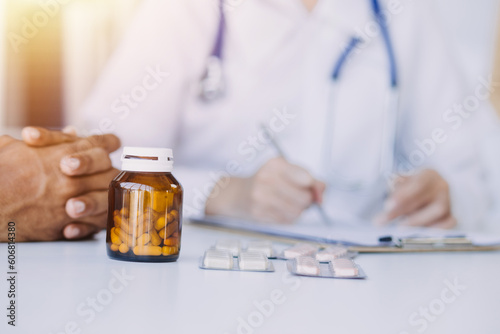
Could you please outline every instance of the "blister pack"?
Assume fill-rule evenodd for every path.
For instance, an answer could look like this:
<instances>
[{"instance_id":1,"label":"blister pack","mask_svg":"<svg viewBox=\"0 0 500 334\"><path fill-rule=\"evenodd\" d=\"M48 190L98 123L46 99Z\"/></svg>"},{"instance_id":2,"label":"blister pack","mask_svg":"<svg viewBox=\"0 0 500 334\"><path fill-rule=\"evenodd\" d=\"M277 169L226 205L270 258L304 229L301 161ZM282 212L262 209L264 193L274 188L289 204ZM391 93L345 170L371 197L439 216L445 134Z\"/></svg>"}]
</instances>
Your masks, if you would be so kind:
<instances>
[{"instance_id":1,"label":"blister pack","mask_svg":"<svg viewBox=\"0 0 500 334\"><path fill-rule=\"evenodd\" d=\"M292 274L300 276L347 279L364 279L366 276L361 267L352 260L347 258L343 258L335 259L327 263L321 263L313 257L304 256L288 260L287 265L288 269Z\"/></svg>"},{"instance_id":2,"label":"blister pack","mask_svg":"<svg viewBox=\"0 0 500 334\"><path fill-rule=\"evenodd\" d=\"M290 260L299 257L312 257L320 262L325 263L330 262L335 259L344 258L354 259L357 255L357 252L349 251L346 247L339 245L335 245L329 246L325 248L320 248L316 246L306 243L299 243L284 250L280 253L278 257L279 259Z\"/></svg>"},{"instance_id":3,"label":"blister pack","mask_svg":"<svg viewBox=\"0 0 500 334\"><path fill-rule=\"evenodd\" d=\"M238 240L232 239L225 239L223 240L218 240L212 249L219 250L229 251L233 257L238 257L242 251L249 252L256 252L263 253L269 259L275 259L277 256L272 244L270 241L262 240L258 240L248 241L246 248L242 247L242 243Z\"/></svg>"},{"instance_id":4,"label":"blister pack","mask_svg":"<svg viewBox=\"0 0 500 334\"><path fill-rule=\"evenodd\" d=\"M233 254L227 250L210 249L205 252L204 256L200 258L200 262L199 266L201 269L216 270L239 271L274 272L274 266L264 254L260 252L240 252L237 257L233 257Z\"/></svg>"}]
</instances>

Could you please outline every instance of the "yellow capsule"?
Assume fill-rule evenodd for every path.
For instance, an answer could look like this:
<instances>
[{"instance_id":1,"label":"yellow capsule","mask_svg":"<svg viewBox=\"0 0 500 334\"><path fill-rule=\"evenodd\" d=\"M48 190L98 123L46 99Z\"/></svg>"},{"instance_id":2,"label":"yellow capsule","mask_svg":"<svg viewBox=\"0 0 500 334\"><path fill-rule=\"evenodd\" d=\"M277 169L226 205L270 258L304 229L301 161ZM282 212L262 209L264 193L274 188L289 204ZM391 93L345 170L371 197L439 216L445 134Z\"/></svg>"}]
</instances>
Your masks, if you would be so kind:
<instances>
[{"instance_id":1,"label":"yellow capsule","mask_svg":"<svg viewBox=\"0 0 500 334\"><path fill-rule=\"evenodd\" d=\"M144 208L151 206L151 193L148 191L144 191L142 192L142 196L143 204Z\"/></svg>"},{"instance_id":2,"label":"yellow capsule","mask_svg":"<svg viewBox=\"0 0 500 334\"><path fill-rule=\"evenodd\" d=\"M174 223L167 225L167 236L169 237L171 236L178 231L178 225L177 223Z\"/></svg>"},{"instance_id":3,"label":"yellow capsule","mask_svg":"<svg viewBox=\"0 0 500 334\"><path fill-rule=\"evenodd\" d=\"M114 228L111 228L110 235L111 242L116 245L119 246L122 242L120 238L116 232L116 228L112 227Z\"/></svg>"},{"instance_id":4,"label":"yellow capsule","mask_svg":"<svg viewBox=\"0 0 500 334\"><path fill-rule=\"evenodd\" d=\"M178 247L163 246L161 249L163 255L165 256L178 254Z\"/></svg>"},{"instance_id":5,"label":"yellow capsule","mask_svg":"<svg viewBox=\"0 0 500 334\"><path fill-rule=\"evenodd\" d=\"M168 224L165 228L160 231L159 230L159 235L162 239L166 239L176 233L178 229L178 224L174 223L170 224Z\"/></svg>"},{"instance_id":6,"label":"yellow capsule","mask_svg":"<svg viewBox=\"0 0 500 334\"><path fill-rule=\"evenodd\" d=\"M120 228L115 228L115 232L119 237L122 242L125 243L130 246L133 245L134 239L134 238L129 235L123 230ZM120 243L121 245L121 242Z\"/></svg>"},{"instance_id":7,"label":"yellow capsule","mask_svg":"<svg viewBox=\"0 0 500 334\"><path fill-rule=\"evenodd\" d=\"M173 237L169 238L164 240L164 245L167 246L178 246L178 239Z\"/></svg>"},{"instance_id":8,"label":"yellow capsule","mask_svg":"<svg viewBox=\"0 0 500 334\"><path fill-rule=\"evenodd\" d=\"M160 230L164 228L166 225L166 221L165 217L161 217L156 221L155 225L155 229L158 230Z\"/></svg>"},{"instance_id":9,"label":"yellow capsule","mask_svg":"<svg viewBox=\"0 0 500 334\"><path fill-rule=\"evenodd\" d=\"M114 218L115 226L121 228L125 233L130 234L130 231L129 224L128 220L120 216L115 216Z\"/></svg>"},{"instance_id":10,"label":"yellow capsule","mask_svg":"<svg viewBox=\"0 0 500 334\"><path fill-rule=\"evenodd\" d=\"M153 229L154 227L152 223L146 220L139 222L139 223L136 227L136 235L143 235L141 234L147 233Z\"/></svg>"},{"instance_id":11,"label":"yellow capsule","mask_svg":"<svg viewBox=\"0 0 500 334\"><path fill-rule=\"evenodd\" d=\"M151 212L151 219L152 221L156 221L158 219L162 216L162 213L157 212L153 210L149 211Z\"/></svg>"},{"instance_id":12,"label":"yellow capsule","mask_svg":"<svg viewBox=\"0 0 500 334\"><path fill-rule=\"evenodd\" d=\"M160 256L162 253L162 248L158 246L137 246L133 248L133 250L134 254L138 256Z\"/></svg>"},{"instance_id":13,"label":"yellow capsule","mask_svg":"<svg viewBox=\"0 0 500 334\"><path fill-rule=\"evenodd\" d=\"M168 207L172 206L174 197L174 194L170 192L162 191L155 191L153 194L153 205L152 207L155 211L163 213L167 208Z\"/></svg>"},{"instance_id":14,"label":"yellow capsule","mask_svg":"<svg viewBox=\"0 0 500 334\"><path fill-rule=\"evenodd\" d=\"M115 252L117 252L119 250L119 246L118 245L113 243L112 245L111 243L110 249Z\"/></svg>"},{"instance_id":15,"label":"yellow capsule","mask_svg":"<svg viewBox=\"0 0 500 334\"><path fill-rule=\"evenodd\" d=\"M122 223L122 217L119 215L115 215L113 218L115 226L116 227L120 227L120 226Z\"/></svg>"},{"instance_id":16,"label":"yellow capsule","mask_svg":"<svg viewBox=\"0 0 500 334\"><path fill-rule=\"evenodd\" d=\"M129 211L128 209L124 207L125 208L122 208L119 212L122 216L127 217L129 216Z\"/></svg>"},{"instance_id":17,"label":"yellow capsule","mask_svg":"<svg viewBox=\"0 0 500 334\"><path fill-rule=\"evenodd\" d=\"M173 223L175 220L175 216L173 215L175 214L169 213L168 212L167 217L168 224Z\"/></svg>"},{"instance_id":18,"label":"yellow capsule","mask_svg":"<svg viewBox=\"0 0 500 334\"><path fill-rule=\"evenodd\" d=\"M165 192L157 191L156 190L153 194L153 210L157 211L158 212L162 212L166 210L167 203L166 194Z\"/></svg>"},{"instance_id":19,"label":"yellow capsule","mask_svg":"<svg viewBox=\"0 0 500 334\"><path fill-rule=\"evenodd\" d=\"M147 223L154 221L154 211L150 211L149 209L145 209L148 210L144 212L139 218L139 220L145 222L149 222Z\"/></svg>"},{"instance_id":20,"label":"yellow capsule","mask_svg":"<svg viewBox=\"0 0 500 334\"><path fill-rule=\"evenodd\" d=\"M137 220L140 215L140 211L142 210L142 206L139 202L143 199L140 197L142 197L140 192L134 190L129 193L130 202L129 211L129 218L130 222L133 226L137 224Z\"/></svg>"},{"instance_id":21,"label":"yellow capsule","mask_svg":"<svg viewBox=\"0 0 500 334\"><path fill-rule=\"evenodd\" d=\"M154 246L159 246L161 244L162 240L159 236L155 229L152 229L150 233L151 239L151 244Z\"/></svg>"},{"instance_id":22,"label":"yellow capsule","mask_svg":"<svg viewBox=\"0 0 500 334\"><path fill-rule=\"evenodd\" d=\"M129 251L129 247L124 243L122 243L119 247L119 251L124 254L128 252Z\"/></svg>"},{"instance_id":23,"label":"yellow capsule","mask_svg":"<svg viewBox=\"0 0 500 334\"><path fill-rule=\"evenodd\" d=\"M150 234L146 233L144 233L138 238L137 239L137 245L142 246L146 245L147 244L151 241L151 237Z\"/></svg>"},{"instance_id":24,"label":"yellow capsule","mask_svg":"<svg viewBox=\"0 0 500 334\"><path fill-rule=\"evenodd\" d=\"M171 213L174 217L175 221L176 220L179 218L179 214L177 210L172 210Z\"/></svg>"},{"instance_id":25,"label":"yellow capsule","mask_svg":"<svg viewBox=\"0 0 500 334\"><path fill-rule=\"evenodd\" d=\"M123 219L121 223L120 227L125 233L130 234L131 234L131 230L129 226L129 222L125 219Z\"/></svg>"}]
</instances>

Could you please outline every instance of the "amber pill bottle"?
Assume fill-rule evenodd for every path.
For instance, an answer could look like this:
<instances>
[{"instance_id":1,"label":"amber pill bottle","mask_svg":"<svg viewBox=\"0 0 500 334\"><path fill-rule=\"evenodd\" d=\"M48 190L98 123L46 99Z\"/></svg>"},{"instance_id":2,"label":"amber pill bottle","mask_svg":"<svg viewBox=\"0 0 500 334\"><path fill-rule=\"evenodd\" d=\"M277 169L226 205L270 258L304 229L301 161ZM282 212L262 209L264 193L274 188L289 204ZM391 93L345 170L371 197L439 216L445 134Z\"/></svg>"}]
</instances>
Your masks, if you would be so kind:
<instances>
[{"instance_id":1,"label":"amber pill bottle","mask_svg":"<svg viewBox=\"0 0 500 334\"><path fill-rule=\"evenodd\" d=\"M122 171L111 183L109 189L109 202L106 243L108 256L113 259L128 261L145 262L172 262L178 259L181 246L183 189L179 182L172 176L173 164L173 155L171 149L125 147L122 157Z\"/></svg>"}]
</instances>

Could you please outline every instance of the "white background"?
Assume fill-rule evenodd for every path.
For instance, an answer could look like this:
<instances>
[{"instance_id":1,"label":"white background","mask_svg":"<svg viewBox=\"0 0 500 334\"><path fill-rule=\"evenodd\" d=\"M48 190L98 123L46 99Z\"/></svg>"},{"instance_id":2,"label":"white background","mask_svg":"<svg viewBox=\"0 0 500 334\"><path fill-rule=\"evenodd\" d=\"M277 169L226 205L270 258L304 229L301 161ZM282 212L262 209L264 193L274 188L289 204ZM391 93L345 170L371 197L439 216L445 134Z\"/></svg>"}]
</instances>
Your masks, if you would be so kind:
<instances>
[{"instance_id":1,"label":"white background","mask_svg":"<svg viewBox=\"0 0 500 334\"><path fill-rule=\"evenodd\" d=\"M457 53L471 81L475 81L476 76L490 74L492 66L492 56L494 51L495 43L496 24L498 11L498 0L479 0L475 1L465 0L435 0L438 4L444 23L447 28L449 37L457 47ZM0 80L0 126L3 126L4 99L4 89L3 80ZM0 78L4 79L4 57L5 43L0 43ZM4 18L0 16L0 35L6 36L3 32L4 28ZM0 0L0 12L4 12L3 6L7 0ZM74 119L74 115L67 115L67 119ZM130 4L124 7L130 8Z\"/></svg>"},{"instance_id":2,"label":"white background","mask_svg":"<svg viewBox=\"0 0 500 334\"><path fill-rule=\"evenodd\" d=\"M492 56L494 52L496 40L496 26L498 15L498 0L478 0L474 1L466 0L436 0L440 9L440 14L448 30L448 34L454 43L458 46L457 50L461 61L471 80L474 82L478 75L483 75L491 72L492 64Z\"/></svg>"},{"instance_id":3,"label":"white background","mask_svg":"<svg viewBox=\"0 0 500 334\"><path fill-rule=\"evenodd\" d=\"M440 10L440 14L447 30L447 34L456 48L456 52L472 88L476 85L478 77L487 77L493 72L494 58L497 40L497 22L499 17L499 0L479 0L475 1L459 0L437 0ZM494 202L492 210L488 219L486 228L493 231L500 231L500 156L499 152L500 142L500 129L489 129L484 132L484 137L482 150L484 162L487 167L487 177Z\"/></svg>"}]
</instances>

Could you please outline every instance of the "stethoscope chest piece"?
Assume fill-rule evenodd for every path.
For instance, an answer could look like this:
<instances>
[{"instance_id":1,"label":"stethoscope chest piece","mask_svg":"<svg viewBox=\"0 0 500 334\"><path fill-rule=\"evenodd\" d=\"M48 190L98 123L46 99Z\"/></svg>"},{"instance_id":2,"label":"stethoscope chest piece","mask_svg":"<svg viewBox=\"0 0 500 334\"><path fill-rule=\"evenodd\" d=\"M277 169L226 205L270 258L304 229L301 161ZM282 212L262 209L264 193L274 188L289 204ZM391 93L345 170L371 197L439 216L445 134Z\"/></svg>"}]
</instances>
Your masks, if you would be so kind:
<instances>
[{"instance_id":1,"label":"stethoscope chest piece","mask_svg":"<svg viewBox=\"0 0 500 334\"><path fill-rule=\"evenodd\" d=\"M225 83L224 79L222 66L222 62L220 58L215 56L212 56L207 59L206 69L200 81L200 98L206 102L210 102L215 100L223 96L225 92Z\"/></svg>"}]
</instances>

